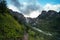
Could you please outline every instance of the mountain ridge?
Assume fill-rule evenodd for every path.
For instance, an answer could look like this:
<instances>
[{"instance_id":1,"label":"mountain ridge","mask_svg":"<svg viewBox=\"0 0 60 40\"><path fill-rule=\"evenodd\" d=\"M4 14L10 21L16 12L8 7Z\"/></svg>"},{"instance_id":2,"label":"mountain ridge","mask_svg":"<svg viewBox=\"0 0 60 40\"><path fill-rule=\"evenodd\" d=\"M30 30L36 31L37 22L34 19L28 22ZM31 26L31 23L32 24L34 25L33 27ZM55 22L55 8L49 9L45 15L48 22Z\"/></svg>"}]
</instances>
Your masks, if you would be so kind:
<instances>
[{"instance_id":1,"label":"mountain ridge","mask_svg":"<svg viewBox=\"0 0 60 40\"><path fill-rule=\"evenodd\" d=\"M23 24L27 25L27 26L30 25L31 27L35 27L40 29L48 33L51 33L53 35L53 39L52 40L55 40L56 39L56 40L59 40L60 37L58 36L59 35L59 31L60 31L60 25L59 25L60 21L59 20L60 20L60 12L57 12L53 10L49 10L47 13L46 11L42 11L42 13L37 18L30 18L28 17L27 19L26 17L23 16L19 17L20 15L18 16L15 15L20 22L22 22ZM27 27L27 29L30 29ZM22 18L21 20L20 18ZM17 14L17 13L16 13ZM20 19L20 20L19 19ZM22 20L22 21L21 21ZM24 21L24 22L23 22ZM35 30L35 29L34 29ZM58 38L57 37L58 37ZM48 39L47 40L48 40Z\"/></svg>"}]
</instances>

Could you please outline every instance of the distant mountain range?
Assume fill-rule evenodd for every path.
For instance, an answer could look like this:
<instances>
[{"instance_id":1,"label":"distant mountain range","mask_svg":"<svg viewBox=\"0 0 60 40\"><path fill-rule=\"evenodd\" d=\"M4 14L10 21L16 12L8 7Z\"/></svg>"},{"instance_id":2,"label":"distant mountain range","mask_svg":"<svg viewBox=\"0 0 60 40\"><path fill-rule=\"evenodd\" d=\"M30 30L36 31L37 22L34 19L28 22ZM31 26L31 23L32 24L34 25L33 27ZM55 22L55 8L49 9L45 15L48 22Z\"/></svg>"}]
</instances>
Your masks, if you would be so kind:
<instances>
[{"instance_id":1,"label":"distant mountain range","mask_svg":"<svg viewBox=\"0 0 60 40\"><path fill-rule=\"evenodd\" d=\"M25 16L21 13L20 13L10 10L11 15L16 19L19 21L23 23L28 23L32 25L35 25L36 27L37 22L38 24L40 20L45 20L43 19L47 20L51 20L57 18L55 17L60 18L60 12L57 12L53 10L46 11L42 11L40 15L36 18L24 17Z\"/></svg>"},{"instance_id":2,"label":"distant mountain range","mask_svg":"<svg viewBox=\"0 0 60 40\"><path fill-rule=\"evenodd\" d=\"M53 10L46 11L42 11L40 15L36 18L23 17L25 16L21 13L15 12L11 10L10 9L10 14L21 23L26 24L24 25L28 25L29 23L30 26L38 28L44 31L52 34L54 39L51 39L53 40L57 39L55 40L60 40L60 35L59 37L60 33L60 12L57 12Z\"/></svg>"}]
</instances>

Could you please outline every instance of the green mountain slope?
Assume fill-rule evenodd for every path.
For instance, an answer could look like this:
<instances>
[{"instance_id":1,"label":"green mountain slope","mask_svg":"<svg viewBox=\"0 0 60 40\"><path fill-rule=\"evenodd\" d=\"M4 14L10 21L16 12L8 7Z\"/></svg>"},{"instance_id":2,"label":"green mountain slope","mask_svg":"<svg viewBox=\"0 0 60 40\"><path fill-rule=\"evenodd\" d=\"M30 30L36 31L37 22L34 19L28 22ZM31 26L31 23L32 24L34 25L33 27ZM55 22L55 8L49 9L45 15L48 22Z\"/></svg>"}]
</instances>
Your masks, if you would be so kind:
<instances>
[{"instance_id":1,"label":"green mountain slope","mask_svg":"<svg viewBox=\"0 0 60 40\"><path fill-rule=\"evenodd\" d=\"M23 31L24 26L23 25L18 23L12 16L7 13L4 15L0 13L0 39L7 38L21 38L23 35L24 29Z\"/></svg>"},{"instance_id":2,"label":"green mountain slope","mask_svg":"<svg viewBox=\"0 0 60 40\"><path fill-rule=\"evenodd\" d=\"M0 13L0 40L22 40L24 36L25 26L23 24L18 23L18 21L15 20L10 14L7 13L4 15L2 13ZM35 37L35 32L31 30L28 30L28 35L29 35L28 40L35 40L36 39L36 40L38 39L38 40L40 40L41 38L39 38L38 36L37 37ZM38 38L37 38L38 37Z\"/></svg>"}]
</instances>

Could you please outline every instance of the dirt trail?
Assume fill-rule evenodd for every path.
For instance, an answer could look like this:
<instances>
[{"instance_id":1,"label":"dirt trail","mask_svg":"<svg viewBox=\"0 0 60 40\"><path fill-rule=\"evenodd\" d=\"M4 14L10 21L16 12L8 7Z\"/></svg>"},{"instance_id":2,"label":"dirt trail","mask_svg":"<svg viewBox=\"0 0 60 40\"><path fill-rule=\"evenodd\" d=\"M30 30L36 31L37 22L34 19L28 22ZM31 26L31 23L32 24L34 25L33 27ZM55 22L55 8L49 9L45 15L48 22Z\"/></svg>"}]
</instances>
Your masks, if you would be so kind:
<instances>
[{"instance_id":1,"label":"dirt trail","mask_svg":"<svg viewBox=\"0 0 60 40\"><path fill-rule=\"evenodd\" d=\"M23 38L23 40L28 40L28 34L29 33L25 32Z\"/></svg>"}]
</instances>

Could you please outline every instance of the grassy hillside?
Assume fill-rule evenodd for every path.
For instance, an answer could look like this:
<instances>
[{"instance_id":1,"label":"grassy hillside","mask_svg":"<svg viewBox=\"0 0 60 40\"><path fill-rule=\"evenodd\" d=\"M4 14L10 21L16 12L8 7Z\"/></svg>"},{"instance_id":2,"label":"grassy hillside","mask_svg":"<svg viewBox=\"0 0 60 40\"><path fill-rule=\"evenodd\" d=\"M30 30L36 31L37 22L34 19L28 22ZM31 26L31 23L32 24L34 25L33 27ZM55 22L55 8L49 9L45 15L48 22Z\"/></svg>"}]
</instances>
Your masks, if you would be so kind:
<instances>
[{"instance_id":1,"label":"grassy hillside","mask_svg":"<svg viewBox=\"0 0 60 40\"><path fill-rule=\"evenodd\" d=\"M18 23L12 16L7 13L4 15L0 13L0 39L7 38L21 38L23 35L24 29L23 31L24 26L23 25Z\"/></svg>"},{"instance_id":2,"label":"grassy hillside","mask_svg":"<svg viewBox=\"0 0 60 40\"><path fill-rule=\"evenodd\" d=\"M19 40L17 39L21 40L20 39L22 40L24 35L25 26L23 24L17 23L19 22L15 20L11 15L7 13L4 15L1 13L0 14L0 40ZM35 38L37 39L36 40L38 39L39 40L39 37L37 38L35 36L35 32L30 30L29 31L28 33L29 35L28 39L31 40L35 40Z\"/></svg>"},{"instance_id":3,"label":"grassy hillside","mask_svg":"<svg viewBox=\"0 0 60 40\"><path fill-rule=\"evenodd\" d=\"M7 13L4 15L0 13L0 40L16 40L21 39L22 40L24 35L24 31L25 29L24 25L21 24L16 21L12 16ZM28 32L29 38L28 36L28 40L44 40L44 39L41 35L39 36L38 37L37 33L33 32L35 31L29 30Z\"/></svg>"}]
</instances>

